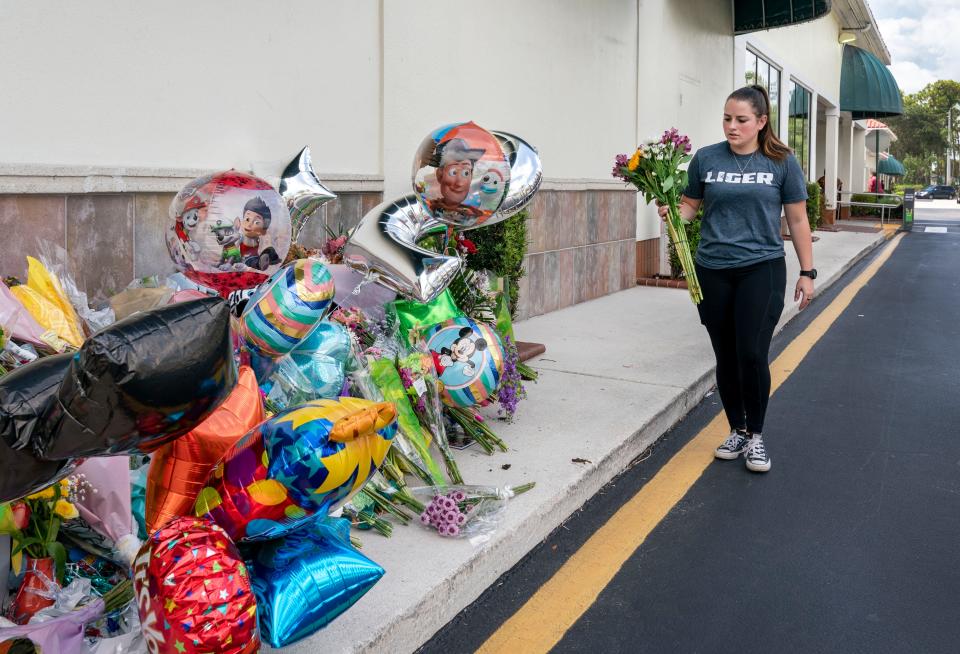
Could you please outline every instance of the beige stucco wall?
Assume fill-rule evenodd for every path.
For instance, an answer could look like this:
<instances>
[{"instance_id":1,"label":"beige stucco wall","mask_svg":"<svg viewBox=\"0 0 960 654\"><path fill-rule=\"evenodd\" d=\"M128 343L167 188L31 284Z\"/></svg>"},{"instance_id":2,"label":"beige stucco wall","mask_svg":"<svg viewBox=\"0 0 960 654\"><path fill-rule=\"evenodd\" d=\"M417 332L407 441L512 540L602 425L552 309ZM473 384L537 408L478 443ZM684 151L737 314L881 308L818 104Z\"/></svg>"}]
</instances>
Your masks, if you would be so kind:
<instances>
[{"instance_id":1,"label":"beige stucco wall","mask_svg":"<svg viewBox=\"0 0 960 654\"><path fill-rule=\"evenodd\" d=\"M379 3L374 0L327 2L292 0L282 3L236 0L228 4L167 0L158 3L97 0L73 2L1 0L0 5L0 88L0 138L2 163L32 163L114 167L249 168L254 161L290 158L305 144L312 144L316 169L349 173L377 172L380 167L380 54Z\"/></svg>"},{"instance_id":2,"label":"beige stucco wall","mask_svg":"<svg viewBox=\"0 0 960 654\"><path fill-rule=\"evenodd\" d=\"M731 3L708 0L685 0L660 2L640 2L639 14L640 38L639 58L637 131L641 138L659 136L662 131L674 126L689 135L695 148L722 140L722 108L724 100L731 90L730 84L733 74L733 47ZM660 236L660 222L653 207L644 207L642 201L638 203L637 239L641 240Z\"/></svg>"}]
</instances>

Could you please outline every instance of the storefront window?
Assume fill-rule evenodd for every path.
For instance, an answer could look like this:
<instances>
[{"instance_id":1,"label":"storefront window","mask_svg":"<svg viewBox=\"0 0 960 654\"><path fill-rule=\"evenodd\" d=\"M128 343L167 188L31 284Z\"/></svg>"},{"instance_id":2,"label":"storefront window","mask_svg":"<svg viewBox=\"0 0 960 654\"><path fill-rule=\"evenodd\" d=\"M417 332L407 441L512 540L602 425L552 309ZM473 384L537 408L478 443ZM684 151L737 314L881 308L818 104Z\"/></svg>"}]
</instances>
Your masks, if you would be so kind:
<instances>
[{"instance_id":1,"label":"storefront window","mask_svg":"<svg viewBox=\"0 0 960 654\"><path fill-rule=\"evenodd\" d=\"M769 121L774 134L779 134L779 112L781 71L768 61L751 51L747 49L745 67L745 80L748 85L756 84L764 87L768 92L770 99L770 114Z\"/></svg>"},{"instance_id":2,"label":"storefront window","mask_svg":"<svg viewBox=\"0 0 960 654\"><path fill-rule=\"evenodd\" d=\"M807 173L809 169L810 133L811 91L791 80L790 87L790 103L788 145L793 149L802 169Z\"/></svg>"}]
</instances>

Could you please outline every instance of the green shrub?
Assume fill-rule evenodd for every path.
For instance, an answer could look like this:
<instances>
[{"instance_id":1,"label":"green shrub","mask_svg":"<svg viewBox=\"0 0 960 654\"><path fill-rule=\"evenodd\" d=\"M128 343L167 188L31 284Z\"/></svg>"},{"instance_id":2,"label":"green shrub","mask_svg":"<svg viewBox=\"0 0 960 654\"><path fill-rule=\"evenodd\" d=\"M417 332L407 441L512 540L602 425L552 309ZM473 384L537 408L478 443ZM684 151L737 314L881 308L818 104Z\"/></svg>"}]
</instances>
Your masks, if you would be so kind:
<instances>
[{"instance_id":1,"label":"green shrub","mask_svg":"<svg viewBox=\"0 0 960 654\"><path fill-rule=\"evenodd\" d=\"M822 220L824 205L824 198L818 183L807 183L807 188L808 198L806 204L807 216L811 232L816 230Z\"/></svg>"},{"instance_id":2,"label":"green shrub","mask_svg":"<svg viewBox=\"0 0 960 654\"><path fill-rule=\"evenodd\" d=\"M466 257L468 268L479 271L488 269L500 277L509 278L510 302L510 313L515 313L519 297L519 281L524 275L523 260L528 248L526 221L529 214L524 210L506 220L481 229L473 230L463 233L477 246L477 252Z\"/></svg>"}]
</instances>

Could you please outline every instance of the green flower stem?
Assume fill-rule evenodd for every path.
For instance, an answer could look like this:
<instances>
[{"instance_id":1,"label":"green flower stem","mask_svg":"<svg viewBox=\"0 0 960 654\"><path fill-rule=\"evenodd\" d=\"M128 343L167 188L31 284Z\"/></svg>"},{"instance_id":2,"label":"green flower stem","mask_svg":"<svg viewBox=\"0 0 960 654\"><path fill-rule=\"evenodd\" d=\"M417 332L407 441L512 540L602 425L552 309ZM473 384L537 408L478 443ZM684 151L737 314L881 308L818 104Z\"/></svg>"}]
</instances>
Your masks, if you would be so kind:
<instances>
[{"instance_id":1,"label":"green flower stem","mask_svg":"<svg viewBox=\"0 0 960 654\"><path fill-rule=\"evenodd\" d=\"M669 208L667 224L669 236L677 252L684 274L692 301L697 305L702 299L702 291L700 287L685 230L675 195L671 193L666 200Z\"/></svg>"}]
</instances>

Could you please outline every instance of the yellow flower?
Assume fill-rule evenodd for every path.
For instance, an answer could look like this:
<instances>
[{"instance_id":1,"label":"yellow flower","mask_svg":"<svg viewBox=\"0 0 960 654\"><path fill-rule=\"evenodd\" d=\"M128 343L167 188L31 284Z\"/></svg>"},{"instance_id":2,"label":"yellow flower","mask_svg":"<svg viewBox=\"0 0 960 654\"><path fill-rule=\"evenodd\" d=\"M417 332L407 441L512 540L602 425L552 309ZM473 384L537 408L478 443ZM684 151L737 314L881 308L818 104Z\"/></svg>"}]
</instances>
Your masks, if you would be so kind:
<instances>
[{"instance_id":1,"label":"yellow flower","mask_svg":"<svg viewBox=\"0 0 960 654\"><path fill-rule=\"evenodd\" d=\"M44 489L36 493L27 496L26 500L46 500L53 499L55 494L54 488L52 486Z\"/></svg>"},{"instance_id":2,"label":"yellow flower","mask_svg":"<svg viewBox=\"0 0 960 654\"><path fill-rule=\"evenodd\" d=\"M56 502L54 507L54 511L57 515L66 520L77 518L79 515L78 511L74 505L66 500L61 499Z\"/></svg>"},{"instance_id":3,"label":"yellow flower","mask_svg":"<svg viewBox=\"0 0 960 654\"><path fill-rule=\"evenodd\" d=\"M628 163L628 170L633 171L637 169L640 160L643 156L642 148L638 148L637 150L631 158Z\"/></svg>"},{"instance_id":4,"label":"yellow flower","mask_svg":"<svg viewBox=\"0 0 960 654\"><path fill-rule=\"evenodd\" d=\"M69 478L64 478L59 481L60 485L64 488L68 488L70 484L70 482Z\"/></svg>"}]
</instances>

